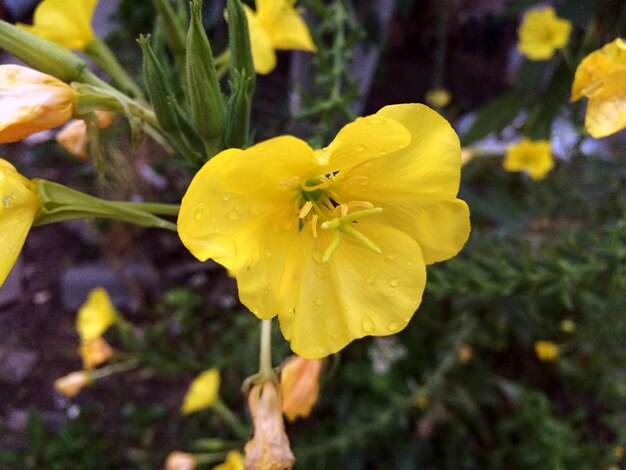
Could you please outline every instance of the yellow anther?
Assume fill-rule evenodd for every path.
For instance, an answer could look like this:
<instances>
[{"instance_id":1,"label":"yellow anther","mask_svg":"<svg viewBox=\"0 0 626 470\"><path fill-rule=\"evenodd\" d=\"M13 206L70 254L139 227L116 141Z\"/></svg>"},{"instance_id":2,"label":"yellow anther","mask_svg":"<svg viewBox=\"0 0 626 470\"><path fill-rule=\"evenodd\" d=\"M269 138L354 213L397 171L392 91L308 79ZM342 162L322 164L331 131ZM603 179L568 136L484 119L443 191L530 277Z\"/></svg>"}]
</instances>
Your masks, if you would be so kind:
<instances>
[{"instance_id":1,"label":"yellow anther","mask_svg":"<svg viewBox=\"0 0 626 470\"><path fill-rule=\"evenodd\" d=\"M367 209L376 207L373 204L367 201L363 201L353 200L348 203L349 208L359 208L359 207Z\"/></svg>"},{"instance_id":2,"label":"yellow anther","mask_svg":"<svg viewBox=\"0 0 626 470\"><path fill-rule=\"evenodd\" d=\"M319 218L320 217L316 214L313 214L311 224L312 231L314 238L317 238L318 234L317 233L317 226Z\"/></svg>"},{"instance_id":3,"label":"yellow anther","mask_svg":"<svg viewBox=\"0 0 626 470\"><path fill-rule=\"evenodd\" d=\"M313 203L311 201L307 201L301 208L299 213L299 217L300 219L304 219L309 213L313 207Z\"/></svg>"}]
</instances>

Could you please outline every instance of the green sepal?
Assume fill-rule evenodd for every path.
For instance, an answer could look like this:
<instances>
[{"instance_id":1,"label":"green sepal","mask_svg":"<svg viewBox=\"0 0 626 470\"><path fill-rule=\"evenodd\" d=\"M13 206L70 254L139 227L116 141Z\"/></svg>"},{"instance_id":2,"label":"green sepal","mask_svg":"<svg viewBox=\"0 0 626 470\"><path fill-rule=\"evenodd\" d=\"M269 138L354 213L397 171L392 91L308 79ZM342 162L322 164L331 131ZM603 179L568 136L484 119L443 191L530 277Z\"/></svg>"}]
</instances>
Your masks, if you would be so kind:
<instances>
[{"instance_id":1,"label":"green sepal","mask_svg":"<svg viewBox=\"0 0 626 470\"><path fill-rule=\"evenodd\" d=\"M185 53L185 34L183 24L180 17L176 13L168 0L153 0L154 7L162 21L166 35L167 42L171 51L177 56L182 57Z\"/></svg>"}]
</instances>

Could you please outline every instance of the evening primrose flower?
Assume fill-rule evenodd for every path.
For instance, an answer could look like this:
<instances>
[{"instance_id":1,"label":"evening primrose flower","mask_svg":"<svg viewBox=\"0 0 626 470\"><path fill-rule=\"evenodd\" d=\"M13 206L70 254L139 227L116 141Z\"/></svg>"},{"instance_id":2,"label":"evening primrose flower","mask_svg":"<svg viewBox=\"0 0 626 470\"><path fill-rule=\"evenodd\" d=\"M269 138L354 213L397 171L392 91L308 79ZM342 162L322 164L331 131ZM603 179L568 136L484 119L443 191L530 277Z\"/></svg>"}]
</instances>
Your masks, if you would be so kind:
<instances>
[{"instance_id":1,"label":"evening primrose flower","mask_svg":"<svg viewBox=\"0 0 626 470\"><path fill-rule=\"evenodd\" d=\"M0 285L1 287L16 261L37 213L43 205L34 184L18 172L12 164L5 160L0 158Z\"/></svg>"},{"instance_id":2,"label":"evening primrose flower","mask_svg":"<svg viewBox=\"0 0 626 470\"><path fill-rule=\"evenodd\" d=\"M604 137L626 128L626 41L619 38L586 56L577 67L572 88L572 102L584 96L589 99L585 120L585 125L590 135L596 138Z\"/></svg>"},{"instance_id":3,"label":"evening primrose flower","mask_svg":"<svg viewBox=\"0 0 626 470\"><path fill-rule=\"evenodd\" d=\"M285 49L296 49L314 52L316 49L307 26L294 7L295 0L256 0L256 12L244 5L247 18L254 65L258 74L266 74L272 71L276 65L276 50Z\"/></svg>"},{"instance_id":4,"label":"evening primrose flower","mask_svg":"<svg viewBox=\"0 0 626 470\"><path fill-rule=\"evenodd\" d=\"M183 400L181 411L184 414L190 414L203 409L213 406L218 399L218 395L220 383L220 377L218 369L212 368L200 374L191 384Z\"/></svg>"},{"instance_id":5,"label":"evening primrose flower","mask_svg":"<svg viewBox=\"0 0 626 470\"><path fill-rule=\"evenodd\" d=\"M16 142L34 133L61 125L71 118L74 112L75 91L65 83L51 76L26 67L10 64L0 65L0 143Z\"/></svg>"},{"instance_id":6,"label":"evening primrose flower","mask_svg":"<svg viewBox=\"0 0 626 470\"><path fill-rule=\"evenodd\" d=\"M294 421L299 417L308 417L317 399L319 392L319 378L322 366L322 359L307 359L297 356L292 356L286 362L282 369L280 377L282 394L283 395L282 410L289 421Z\"/></svg>"},{"instance_id":7,"label":"evening primrose flower","mask_svg":"<svg viewBox=\"0 0 626 470\"><path fill-rule=\"evenodd\" d=\"M534 347L536 355L539 360L549 362L553 361L557 359L559 354L559 350L557 345L554 342L545 340L539 340L534 343Z\"/></svg>"},{"instance_id":8,"label":"evening primrose flower","mask_svg":"<svg viewBox=\"0 0 626 470\"><path fill-rule=\"evenodd\" d=\"M94 32L91 26L92 17L98 0L74 0L70 6L66 0L43 0L35 10L33 20L33 25L17 24L21 28L34 34L64 47L71 49L83 50L90 44L94 37Z\"/></svg>"},{"instance_id":9,"label":"evening primrose flower","mask_svg":"<svg viewBox=\"0 0 626 470\"><path fill-rule=\"evenodd\" d=\"M554 8L550 7L530 10L526 13L518 30L519 39L518 50L530 60L547 60L551 58L556 50L564 47L568 42L572 26L569 21L556 16Z\"/></svg>"},{"instance_id":10,"label":"evening primrose flower","mask_svg":"<svg viewBox=\"0 0 626 470\"><path fill-rule=\"evenodd\" d=\"M554 165L551 149L550 142L545 140L533 141L524 138L520 142L508 146L504 161L503 166L506 171L513 172L525 171L532 179L537 180L544 178Z\"/></svg>"},{"instance_id":11,"label":"evening primrose flower","mask_svg":"<svg viewBox=\"0 0 626 470\"><path fill-rule=\"evenodd\" d=\"M84 369L92 369L102 364L112 358L114 354L114 350L104 338L99 336L88 341L82 343L79 350L79 353L83 361Z\"/></svg>"},{"instance_id":12,"label":"evening primrose flower","mask_svg":"<svg viewBox=\"0 0 626 470\"><path fill-rule=\"evenodd\" d=\"M84 160L87 158L87 148L89 141L87 130L87 125L85 121L81 119L70 120L56 135L56 142L77 158ZM112 117L111 113L104 111L95 111L98 121L98 125L101 129L109 127L112 122Z\"/></svg>"},{"instance_id":13,"label":"evening primrose flower","mask_svg":"<svg viewBox=\"0 0 626 470\"><path fill-rule=\"evenodd\" d=\"M244 460L242 454L238 451L235 450L228 452L225 462L213 467L213 470L244 470Z\"/></svg>"},{"instance_id":14,"label":"evening primrose flower","mask_svg":"<svg viewBox=\"0 0 626 470\"><path fill-rule=\"evenodd\" d=\"M117 313L107 292L104 288L100 287L92 290L89 294L86 302L80 308L78 313L76 326L81 340L84 344L102 335L117 319Z\"/></svg>"},{"instance_id":15,"label":"evening primrose flower","mask_svg":"<svg viewBox=\"0 0 626 470\"><path fill-rule=\"evenodd\" d=\"M386 106L376 114L356 121L344 127L328 147L314 151L304 142L292 136L277 137L243 150L229 148L212 158L194 177L183 199L178 221L178 233L186 247L200 260L214 259L227 268L237 280L240 300L260 319L270 319L278 314L281 330L295 352L306 359L319 358L338 351L353 340L367 335L382 336L396 333L405 327L420 304L426 280L425 266L455 256L467 240L470 229L468 206L457 198L461 164L459 140L447 121L428 107L418 104Z\"/></svg>"}]
</instances>

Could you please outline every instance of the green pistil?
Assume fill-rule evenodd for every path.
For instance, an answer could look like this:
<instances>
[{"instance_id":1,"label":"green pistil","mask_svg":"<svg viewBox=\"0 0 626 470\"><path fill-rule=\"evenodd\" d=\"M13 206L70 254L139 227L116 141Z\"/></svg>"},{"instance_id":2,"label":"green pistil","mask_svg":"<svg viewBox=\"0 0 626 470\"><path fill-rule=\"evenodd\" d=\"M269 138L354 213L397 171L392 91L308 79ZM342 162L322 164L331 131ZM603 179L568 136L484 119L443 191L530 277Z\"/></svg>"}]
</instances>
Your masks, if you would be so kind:
<instances>
[{"instance_id":1,"label":"green pistil","mask_svg":"<svg viewBox=\"0 0 626 470\"><path fill-rule=\"evenodd\" d=\"M354 227L353 223L360 219L371 216L379 215L383 212L383 208L371 208L351 213L325 222L321 224L321 228L325 230L333 230L333 238L324 253L322 259L324 263L328 261L339 245L341 234L342 232L351 236L369 249L378 254L382 253L382 250L371 240L365 235Z\"/></svg>"},{"instance_id":2,"label":"green pistil","mask_svg":"<svg viewBox=\"0 0 626 470\"><path fill-rule=\"evenodd\" d=\"M381 214L384 209L377 207L358 211L325 222L321 224L321 228L326 230L339 228L339 227L348 223L351 223L363 218L367 217Z\"/></svg>"}]
</instances>

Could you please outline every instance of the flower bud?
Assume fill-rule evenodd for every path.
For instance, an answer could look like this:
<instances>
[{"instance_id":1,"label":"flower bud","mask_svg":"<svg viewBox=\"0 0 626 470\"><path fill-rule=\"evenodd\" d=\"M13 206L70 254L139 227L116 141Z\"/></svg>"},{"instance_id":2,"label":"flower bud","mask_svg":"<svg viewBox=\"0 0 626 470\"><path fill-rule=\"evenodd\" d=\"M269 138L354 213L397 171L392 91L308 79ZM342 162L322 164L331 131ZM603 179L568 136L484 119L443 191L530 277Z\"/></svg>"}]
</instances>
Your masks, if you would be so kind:
<instances>
[{"instance_id":1,"label":"flower bud","mask_svg":"<svg viewBox=\"0 0 626 470\"><path fill-rule=\"evenodd\" d=\"M88 371L82 370L73 372L54 381L54 389L59 393L67 397L72 397L76 395L85 387L89 385L92 381Z\"/></svg>"},{"instance_id":2,"label":"flower bud","mask_svg":"<svg viewBox=\"0 0 626 470\"><path fill-rule=\"evenodd\" d=\"M286 362L281 371L281 388L283 396L282 410L285 415L290 421L294 421L298 417L308 417L317 399L319 392L319 380L322 364L321 359L307 359L297 356L291 356Z\"/></svg>"},{"instance_id":3,"label":"flower bud","mask_svg":"<svg viewBox=\"0 0 626 470\"><path fill-rule=\"evenodd\" d=\"M79 352L82 359L85 369L92 369L102 364L112 358L114 354L114 350L104 338L99 336L91 340L82 343Z\"/></svg>"},{"instance_id":4,"label":"flower bud","mask_svg":"<svg viewBox=\"0 0 626 470\"><path fill-rule=\"evenodd\" d=\"M184 398L181 410L182 414L189 414L214 405L218 398L220 379L219 371L214 368L201 373L192 383Z\"/></svg>"},{"instance_id":5,"label":"flower bud","mask_svg":"<svg viewBox=\"0 0 626 470\"><path fill-rule=\"evenodd\" d=\"M88 342L100 336L116 321L117 313L107 292L104 288L100 287L92 290L89 294L86 302L79 309L76 326L78 332L82 342Z\"/></svg>"},{"instance_id":6,"label":"flower bud","mask_svg":"<svg viewBox=\"0 0 626 470\"><path fill-rule=\"evenodd\" d=\"M24 138L31 134L59 126L72 117L74 109L75 92L68 85L53 77L25 67L11 64L0 65L0 143L15 142Z\"/></svg>"}]
</instances>

